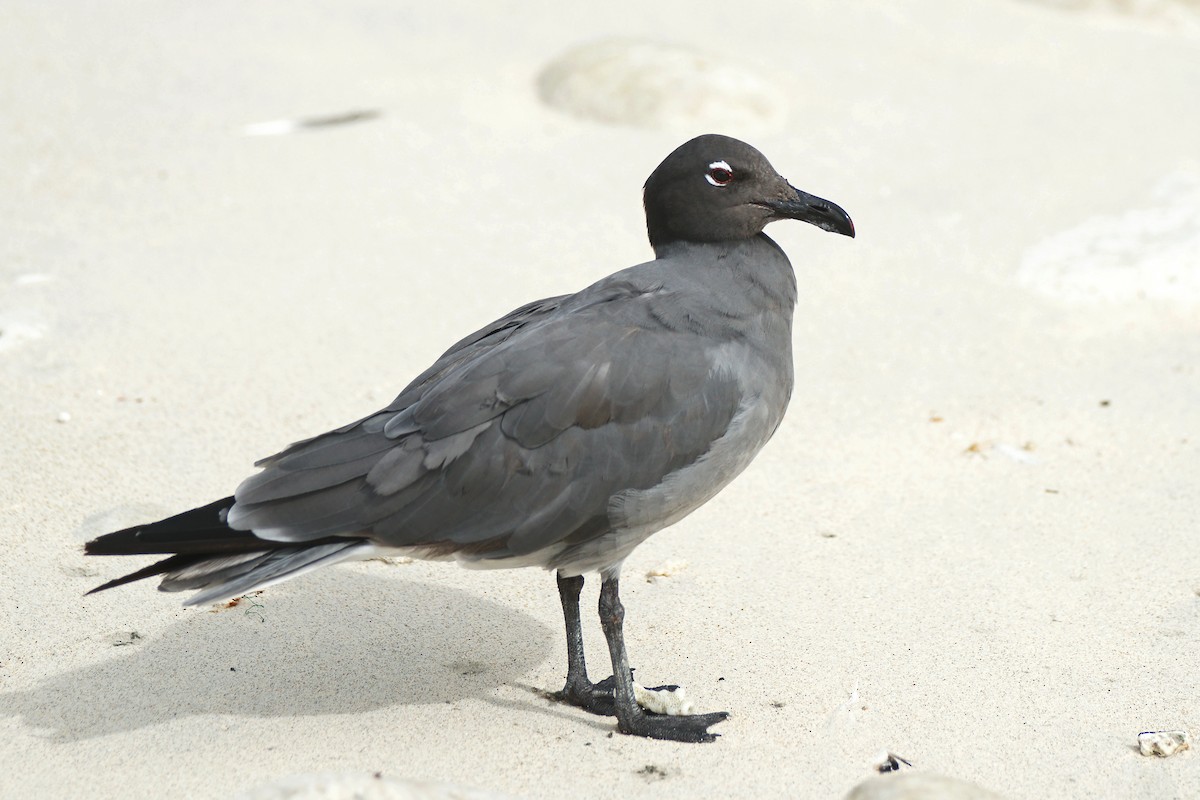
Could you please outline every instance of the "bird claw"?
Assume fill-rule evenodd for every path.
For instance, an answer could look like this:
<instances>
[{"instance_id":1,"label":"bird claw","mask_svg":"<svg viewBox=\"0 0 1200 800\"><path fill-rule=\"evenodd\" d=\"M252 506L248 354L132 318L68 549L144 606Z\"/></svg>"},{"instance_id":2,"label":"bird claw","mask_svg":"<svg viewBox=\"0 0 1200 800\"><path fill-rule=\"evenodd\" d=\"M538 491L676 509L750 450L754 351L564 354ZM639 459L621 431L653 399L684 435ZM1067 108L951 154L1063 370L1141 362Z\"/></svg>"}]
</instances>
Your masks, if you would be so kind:
<instances>
[{"instance_id":1,"label":"bird claw","mask_svg":"<svg viewBox=\"0 0 1200 800\"><path fill-rule=\"evenodd\" d=\"M618 728L622 733L663 740L697 743L714 742L719 735L708 731L709 727L725 720L730 715L726 712L717 712L694 715L670 716L642 712L634 715L631 719L618 721Z\"/></svg>"},{"instance_id":2,"label":"bird claw","mask_svg":"<svg viewBox=\"0 0 1200 800\"><path fill-rule=\"evenodd\" d=\"M614 676L610 676L596 683L587 682L567 683L563 689L550 695L551 699L581 708L591 713L602 716L616 716L615 683ZM646 687L648 691L675 691L680 687L674 684L652 687ZM660 716L650 711L644 713L654 716ZM630 675L632 680L634 670L630 668Z\"/></svg>"},{"instance_id":3,"label":"bird claw","mask_svg":"<svg viewBox=\"0 0 1200 800\"><path fill-rule=\"evenodd\" d=\"M581 708L591 713L602 716L616 716L615 692L614 688L615 682L611 676L597 683L591 683L586 681L574 683L568 682L561 691L556 692L551 696L554 700Z\"/></svg>"},{"instance_id":4,"label":"bird claw","mask_svg":"<svg viewBox=\"0 0 1200 800\"><path fill-rule=\"evenodd\" d=\"M687 742L713 742L719 735L708 732L709 727L728 718L727 712L692 715L669 715L659 714L636 705L629 722L619 721L618 728L622 733L664 740ZM569 682L563 689L551 695L552 699L572 705L601 716L618 716L614 675L597 682ZM680 688L677 684L647 687L650 692L672 692Z\"/></svg>"}]
</instances>

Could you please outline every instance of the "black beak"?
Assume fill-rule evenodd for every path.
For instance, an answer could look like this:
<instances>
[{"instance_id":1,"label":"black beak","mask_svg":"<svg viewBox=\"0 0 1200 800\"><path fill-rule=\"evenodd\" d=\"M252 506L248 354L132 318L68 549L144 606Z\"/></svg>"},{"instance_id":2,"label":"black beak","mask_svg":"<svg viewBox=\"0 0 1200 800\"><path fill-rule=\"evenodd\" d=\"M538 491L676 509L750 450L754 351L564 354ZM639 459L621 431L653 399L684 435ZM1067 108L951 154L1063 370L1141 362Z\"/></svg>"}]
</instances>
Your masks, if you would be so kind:
<instances>
[{"instance_id":1,"label":"black beak","mask_svg":"<svg viewBox=\"0 0 1200 800\"><path fill-rule=\"evenodd\" d=\"M855 230L851 218L842 208L831 202L799 190L789 184L789 188L794 192L794 197L764 204L782 218L794 219L810 223L824 230L855 238Z\"/></svg>"}]
</instances>

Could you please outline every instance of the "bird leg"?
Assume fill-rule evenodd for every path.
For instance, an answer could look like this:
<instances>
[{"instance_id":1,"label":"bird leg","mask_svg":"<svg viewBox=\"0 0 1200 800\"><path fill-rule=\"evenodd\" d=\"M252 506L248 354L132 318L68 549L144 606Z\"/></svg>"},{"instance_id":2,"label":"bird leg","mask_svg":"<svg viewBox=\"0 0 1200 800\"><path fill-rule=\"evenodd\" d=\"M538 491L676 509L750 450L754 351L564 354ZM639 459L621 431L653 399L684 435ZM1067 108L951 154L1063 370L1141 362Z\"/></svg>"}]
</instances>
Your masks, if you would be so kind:
<instances>
[{"instance_id":1,"label":"bird leg","mask_svg":"<svg viewBox=\"0 0 1200 800\"><path fill-rule=\"evenodd\" d=\"M609 647L615 682L613 697L619 730L624 733L659 739L689 742L713 742L718 735L708 732L707 728L729 717L726 712L692 715L669 716L647 713L636 701L633 681L623 637L624 609L619 597L619 580L616 574L603 576L599 602L599 616ZM574 603L578 620L578 590L576 590ZM579 663L582 671L582 647L580 642ZM564 613L568 605L564 594ZM569 649L571 637L568 632Z\"/></svg>"},{"instance_id":2,"label":"bird leg","mask_svg":"<svg viewBox=\"0 0 1200 800\"><path fill-rule=\"evenodd\" d=\"M579 602L584 580L583 576L564 577L558 572L557 580L566 629L566 636L568 656L568 671L565 687L554 695L555 699L577 706L595 714L613 716L616 712L613 687L614 683L611 677L594 685L587 676Z\"/></svg>"},{"instance_id":3,"label":"bird leg","mask_svg":"<svg viewBox=\"0 0 1200 800\"><path fill-rule=\"evenodd\" d=\"M594 684L588 679L584 650L579 600L584 581L582 576L566 578L559 573L557 580L566 629L568 657L568 670L566 684L562 690L551 695L556 700L577 706L595 714L609 716L616 716L615 691L615 681L612 675ZM680 687L673 685L650 687L650 691L673 691ZM629 672L631 676L634 670L630 667Z\"/></svg>"}]
</instances>

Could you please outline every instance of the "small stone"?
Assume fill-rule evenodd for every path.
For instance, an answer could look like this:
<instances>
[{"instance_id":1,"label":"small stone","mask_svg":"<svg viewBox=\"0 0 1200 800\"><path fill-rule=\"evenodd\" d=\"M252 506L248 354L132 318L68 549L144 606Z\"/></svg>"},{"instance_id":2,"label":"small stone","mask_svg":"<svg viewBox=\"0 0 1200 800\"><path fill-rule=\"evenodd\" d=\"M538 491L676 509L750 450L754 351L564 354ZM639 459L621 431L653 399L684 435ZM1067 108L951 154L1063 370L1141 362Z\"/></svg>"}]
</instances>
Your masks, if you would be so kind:
<instances>
[{"instance_id":1,"label":"small stone","mask_svg":"<svg viewBox=\"0 0 1200 800\"><path fill-rule=\"evenodd\" d=\"M69 412L65 411L60 411L56 417L56 422L65 424L71 420L71 416Z\"/></svg>"}]
</instances>

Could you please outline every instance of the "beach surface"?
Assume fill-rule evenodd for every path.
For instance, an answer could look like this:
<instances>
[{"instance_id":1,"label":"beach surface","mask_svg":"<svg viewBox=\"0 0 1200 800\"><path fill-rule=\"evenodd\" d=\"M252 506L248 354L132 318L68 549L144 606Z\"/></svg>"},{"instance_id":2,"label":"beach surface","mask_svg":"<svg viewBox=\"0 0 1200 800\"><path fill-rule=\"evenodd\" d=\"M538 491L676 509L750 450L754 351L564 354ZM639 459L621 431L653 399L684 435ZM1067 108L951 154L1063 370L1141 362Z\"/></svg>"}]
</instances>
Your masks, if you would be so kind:
<instances>
[{"instance_id":1,"label":"beach surface","mask_svg":"<svg viewBox=\"0 0 1200 800\"><path fill-rule=\"evenodd\" d=\"M890 751L922 770L973 782L1006 798L1200 798L1200 752L1140 756L1139 732L1200 729L1200 7L1191 2L1036 2L1029 0L703 4L688 2L527 3L508 14L468 2L217 3L7 3L0 13L0 718L0 798L232 798L317 774L344 788L366 776L450 784L511 797L844 797ZM626 641L642 684L682 683L700 711L729 710L713 745L663 743L614 734L615 723L547 700L565 677L566 649L553 575L535 569L477 572L442 563L370 561L316 572L217 609L191 609L145 582L84 598L85 591L150 560L83 558L82 543L98 534L179 512L229 494L259 457L377 410L458 338L529 300L567 292L650 257L641 210L642 181L675 145L707 131L746 138L797 186L844 206L859 229L854 241L796 223L769 228L797 268L796 386L785 423L755 463L711 504L638 548L623 567ZM585 634L594 678L608 674L593 577L585 589Z\"/></svg>"}]
</instances>

